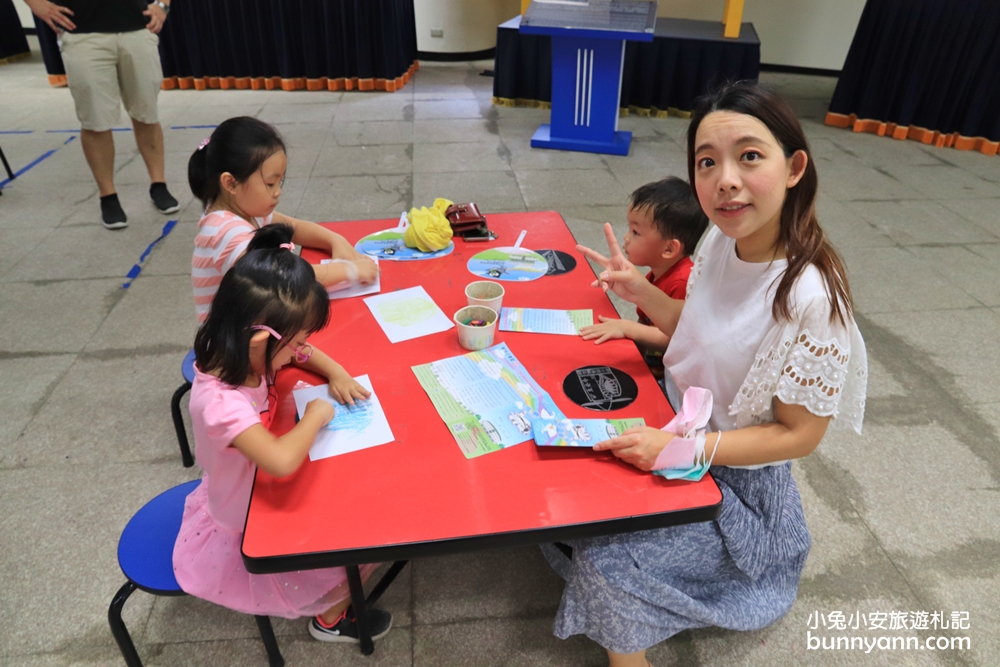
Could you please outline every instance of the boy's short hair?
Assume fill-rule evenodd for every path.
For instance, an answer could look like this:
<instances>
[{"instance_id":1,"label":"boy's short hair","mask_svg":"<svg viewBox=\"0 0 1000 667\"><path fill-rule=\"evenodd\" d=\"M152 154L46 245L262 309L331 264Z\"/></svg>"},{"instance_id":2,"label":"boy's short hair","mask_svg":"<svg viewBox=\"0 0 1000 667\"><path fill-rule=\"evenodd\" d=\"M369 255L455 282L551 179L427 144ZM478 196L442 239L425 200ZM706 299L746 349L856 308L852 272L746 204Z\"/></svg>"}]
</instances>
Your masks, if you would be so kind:
<instances>
[{"instance_id":1,"label":"boy's short hair","mask_svg":"<svg viewBox=\"0 0 1000 667\"><path fill-rule=\"evenodd\" d=\"M655 229L665 239L677 239L682 244L684 256L691 255L708 225L708 219L701 207L692 189L686 181L674 175L661 180L646 184L636 189L629 197L629 206L636 210L648 209Z\"/></svg>"}]
</instances>

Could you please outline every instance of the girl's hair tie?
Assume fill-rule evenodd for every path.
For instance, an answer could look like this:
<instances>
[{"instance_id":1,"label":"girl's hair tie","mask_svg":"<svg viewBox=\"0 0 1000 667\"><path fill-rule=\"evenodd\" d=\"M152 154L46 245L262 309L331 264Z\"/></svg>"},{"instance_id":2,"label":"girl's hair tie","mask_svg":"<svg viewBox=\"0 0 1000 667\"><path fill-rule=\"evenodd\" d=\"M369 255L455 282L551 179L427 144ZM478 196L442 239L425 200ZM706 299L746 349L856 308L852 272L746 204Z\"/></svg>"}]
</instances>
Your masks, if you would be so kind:
<instances>
[{"instance_id":1,"label":"girl's hair tie","mask_svg":"<svg viewBox=\"0 0 1000 667\"><path fill-rule=\"evenodd\" d=\"M290 243L286 243L280 244L279 248L289 250L290 252L294 252L295 248L295 247L294 243L288 242Z\"/></svg>"},{"instance_id":2,"label":"girl's hair tie","mask_svg":"<svg viewBox=\"0 0 1000 667\"><path fill-rule=\"evenodd\" d=\"M199 144L197 150L201 150L205 148L210 142L210 137L202 140Z\"/></svg>"}]
</instances>

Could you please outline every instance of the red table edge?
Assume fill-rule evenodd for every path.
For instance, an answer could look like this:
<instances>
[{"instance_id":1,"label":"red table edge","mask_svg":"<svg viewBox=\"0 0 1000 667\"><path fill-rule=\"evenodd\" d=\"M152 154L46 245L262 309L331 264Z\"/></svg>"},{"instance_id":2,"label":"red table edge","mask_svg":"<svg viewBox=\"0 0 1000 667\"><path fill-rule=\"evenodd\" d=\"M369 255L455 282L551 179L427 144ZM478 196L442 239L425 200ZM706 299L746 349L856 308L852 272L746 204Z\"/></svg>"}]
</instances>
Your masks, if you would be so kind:
<instances>
[{"instance_id":1,"label":"red table edge","mask_svg":"<svg viewBox=\"0 0 1000 667\"><path fill-rule=\"evenodd\" d=\"M270 574L301 570L409 560L416 558L444 556L483 550L521 547L584 538L641 531L715 520L722 511L722 493L710 472L707 477L715 487L719 500L712 505L601 521L460 537L438 540L403 543L358 549L309 552L257 558L246 555L241 535L241 555L248 572L255 574ZM534 212L556 214L562 221L574 242L578 243L572 230L558 211L551 210ZM338 222L317 223L333 231ZM577 262L585 265L594 273L589 261L584 258ZM249 502L246 513L245 525L249 514ZM384 219L387 224L396 220ZM258 478L255 470L254 485Z\"/></svg>"}]
</instances>

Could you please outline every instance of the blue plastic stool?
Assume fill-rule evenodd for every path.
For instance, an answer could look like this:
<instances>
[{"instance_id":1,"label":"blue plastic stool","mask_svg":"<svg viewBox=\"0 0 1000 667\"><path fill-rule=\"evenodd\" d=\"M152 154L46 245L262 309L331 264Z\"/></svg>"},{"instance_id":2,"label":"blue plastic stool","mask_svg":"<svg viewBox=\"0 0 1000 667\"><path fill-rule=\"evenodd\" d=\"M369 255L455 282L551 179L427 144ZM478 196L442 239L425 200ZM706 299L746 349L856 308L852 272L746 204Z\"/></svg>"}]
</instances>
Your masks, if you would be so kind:
<instances>
[{"instance_id":1,"label":"blue plastic stool","mask_svg":"<svg viewBox=\"0 0 1000 667\"><path fill-rule=\"evenodd\" d=\"M108 614L110 628L128 667L142 667L142 663L121 616L122 609L129 596L138 588L155 595L170 596L185 596L173 574L172 557L174 546L180 527L186 498L198 484L198 479L169 489L148 502L135 514L123 530L118 546L119 567L128 579L112 600ZM255 616L268 656L270 667L283 667L285 663L279 648L268 616Z\"/></svg>"},{"instance_id":2,"label":"blue plastic stool","mask_svg":"<svg viewBox=\"0 0 1000 667\"><path fill-rule=\"evenodd\" d=\"M194 378L195 351L191 349L182 362L182 374L185 381L175 392L171 400L171 412L181 452L184 467L191 467L195 463L191 453L180 407L182 396L191 389Z\"/></svg>"}]
</instances>

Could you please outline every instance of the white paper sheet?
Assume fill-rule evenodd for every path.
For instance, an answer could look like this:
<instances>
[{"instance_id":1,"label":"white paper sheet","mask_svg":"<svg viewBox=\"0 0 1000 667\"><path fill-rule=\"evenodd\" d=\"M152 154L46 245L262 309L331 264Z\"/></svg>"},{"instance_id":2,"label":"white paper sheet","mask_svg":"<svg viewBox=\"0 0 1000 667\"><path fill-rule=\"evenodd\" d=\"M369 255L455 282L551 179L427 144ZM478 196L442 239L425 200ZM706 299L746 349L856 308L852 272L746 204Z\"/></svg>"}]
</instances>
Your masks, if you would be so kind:
<instances>
[{"instance_id":1,"label":"white paper sheet","mask_svg":"<svg viewBox=\"0 0 1000 667\"><path fill-rule=\"evenodd\" d=\"M313 399L320 398L334 405L335 411L334 418L319 432L309 453L310 460L314 461L392 442L394 438L381 405L372 387L368 374L354 378L372 393L369 399L355 402L353 407L337 403L329 393L329 385L324 385L294 390L293 395L298 415L302 416L306 406Z\"/></svg>"},{"instance_id":2,"label":"white paper sheet","mask_svg":"<svg viewBox=\"0 0 1000 667\"><path fill-rule=\"evenodd\" d=\"M451 329L455 326L452 320L446 316L421 286L406 289L365 298L364 301L391 342L395 343Z\"/></svg>"},{"instance_id":3,"label":"white paper sheet","mask_svg":"<svg viewBox=\"0 0 1000 667\"><path fill-rule=\"evenodd\" d=\"M373 283L368 285L355 284L343 289L335 290L327 289L328 295L331 300L349 298L373 294L377 294L381 291L380 282L380 272ZM333 263L333 259L323 259L320 264L326 264ZM378 267L378 257L370 257L375 263Z\"/></svg>"}]
</instances>

